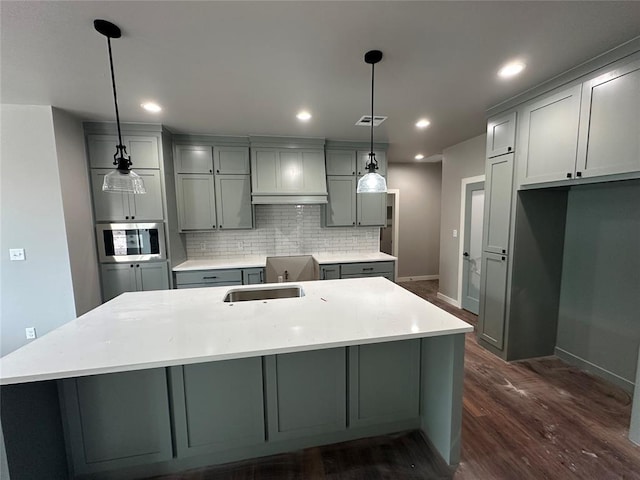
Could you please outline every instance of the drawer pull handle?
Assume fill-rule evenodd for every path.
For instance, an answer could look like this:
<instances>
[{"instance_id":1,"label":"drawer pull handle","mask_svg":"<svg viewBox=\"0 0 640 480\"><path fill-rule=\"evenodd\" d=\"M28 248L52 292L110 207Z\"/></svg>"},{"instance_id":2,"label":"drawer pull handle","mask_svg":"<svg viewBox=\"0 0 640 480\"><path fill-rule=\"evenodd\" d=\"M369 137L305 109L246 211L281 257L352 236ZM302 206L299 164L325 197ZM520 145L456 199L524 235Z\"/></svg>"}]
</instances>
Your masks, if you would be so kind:
<instances>
[{"instance_id":1,"label":"drawer pull handle","mask_svg":"<svg viewBox=\"0 0 640 480\"><path fill-rule=\"evenodd\" d=\"M375 269L372 267L368 267L370 268L364 268L361 270L366 271L372 271Z\"/></svg>"},{"instance_id":2,"label":"drawer pull handle","mask_svg":"<svg viewBox=\"0 0 640 480\"><path fill-rule=\"evenodd\" d=\"M219 277L215 276L205 276L201 278L205 279L216 279Z\"/></svg>"}]
</instances>

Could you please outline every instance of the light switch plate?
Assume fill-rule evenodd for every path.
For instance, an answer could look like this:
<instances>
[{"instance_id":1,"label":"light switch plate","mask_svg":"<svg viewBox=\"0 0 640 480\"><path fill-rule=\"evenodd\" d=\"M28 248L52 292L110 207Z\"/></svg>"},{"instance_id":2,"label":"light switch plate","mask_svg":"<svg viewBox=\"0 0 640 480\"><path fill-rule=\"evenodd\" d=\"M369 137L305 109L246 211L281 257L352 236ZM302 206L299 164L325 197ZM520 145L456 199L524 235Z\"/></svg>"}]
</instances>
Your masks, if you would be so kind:
<instances>
[{"instance_id":1,"label":"light switch plate","mask_svg":"<svg viewBox=\"0 0 640 480\"><path fill-rule=\"evenodd\" d=\"M23 248L19 248L15 249L10 249L10 260L13 261L21 261L25 260L25 252Z\"/></svg>"},{"instance_id":2,"label":"light switch plate","mask_svg":"<svg viewBox=\"0 0 640 480\"><path fill-rule=\"evenodd\" d=\"M453 230L453 238L457 238L458 236L458 230Z\"/></svg>"}]
</instances>

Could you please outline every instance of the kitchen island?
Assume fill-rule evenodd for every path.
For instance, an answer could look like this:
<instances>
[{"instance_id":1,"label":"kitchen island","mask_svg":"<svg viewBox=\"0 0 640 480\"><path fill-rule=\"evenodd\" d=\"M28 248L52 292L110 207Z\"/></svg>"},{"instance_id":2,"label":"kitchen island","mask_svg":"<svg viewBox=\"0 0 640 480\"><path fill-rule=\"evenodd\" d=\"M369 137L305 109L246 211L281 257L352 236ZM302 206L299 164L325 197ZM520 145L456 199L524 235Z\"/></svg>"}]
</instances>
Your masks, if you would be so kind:
<instances>
[{"instance_id":1,"label":"kitchen island","mask_svg":"<svg viewBox=\"0 0 640 480\"><path fill-rule=\"evenodd\" d=\"M47 472L61 471L48 477L135 478L409 429L421 429L449 464L459 462L464 345L464 333L472 331L472 327L384 278L295 283L305 292L303 297L239 302L223 302L229 287L126 293L1 359L2 423L11 478L29 478L28 452L20 451L24 441L49 446ZM55 439L63 439L61 448L54 448ZM46 407L59 395L58 406Z\"/></svg>"}]
</instances>

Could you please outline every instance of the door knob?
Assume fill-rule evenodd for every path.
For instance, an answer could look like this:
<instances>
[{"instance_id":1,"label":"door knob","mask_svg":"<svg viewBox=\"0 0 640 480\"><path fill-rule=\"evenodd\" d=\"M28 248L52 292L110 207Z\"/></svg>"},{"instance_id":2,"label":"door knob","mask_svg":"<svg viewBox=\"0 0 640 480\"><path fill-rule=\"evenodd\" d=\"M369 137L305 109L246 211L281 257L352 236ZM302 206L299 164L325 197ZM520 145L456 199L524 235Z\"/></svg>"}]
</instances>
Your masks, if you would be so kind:
<instances>
[{"instance_id":1,"label":"door knob","mask_svg":"<svg viewBox=\"0 0 640 480\"><path fill-rule=\"evenodd\" d=\"M464 252L463 255L465 257L469 257L469 253L468 252Z\"/></svg>"}]
</instances>

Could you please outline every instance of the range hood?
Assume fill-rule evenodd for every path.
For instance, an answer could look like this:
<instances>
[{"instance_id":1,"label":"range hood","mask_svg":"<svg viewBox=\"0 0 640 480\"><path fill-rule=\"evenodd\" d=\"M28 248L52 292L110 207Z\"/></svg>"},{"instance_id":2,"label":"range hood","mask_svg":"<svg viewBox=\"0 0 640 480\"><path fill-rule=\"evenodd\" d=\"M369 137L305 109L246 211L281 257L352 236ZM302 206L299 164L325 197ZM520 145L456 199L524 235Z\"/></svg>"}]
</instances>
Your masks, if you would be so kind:
<instances>
[{"instance_id":1,"label":"range hood","mask_svg":"<svg viewBox=\"0 0 640 480\"><path fill-rule=\"evenodd\" d=\"M298 138L290 139L261 137L250 137L252 154L251 162L252 200L252 204L326 204L328 197L325 164L324 139L304 139Z\"/></svg>"}]
</instances>

